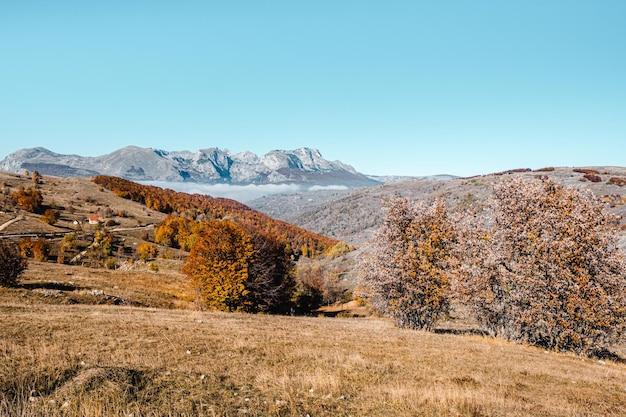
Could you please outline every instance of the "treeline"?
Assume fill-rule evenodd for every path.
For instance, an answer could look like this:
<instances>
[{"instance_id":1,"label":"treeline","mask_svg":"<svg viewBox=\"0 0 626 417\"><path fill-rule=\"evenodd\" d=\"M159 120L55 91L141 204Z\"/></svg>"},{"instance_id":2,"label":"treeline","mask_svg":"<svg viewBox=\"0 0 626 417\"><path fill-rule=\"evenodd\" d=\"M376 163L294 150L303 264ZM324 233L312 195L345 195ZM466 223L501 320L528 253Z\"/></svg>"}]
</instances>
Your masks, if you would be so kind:
<instances>
[{"instance_id":1,"label":"treeline","mask_svg":"<svg viewBox=\"0 0 626 417\"><path fill-rule=\"evenodd\" d=\"M370 298L373 307L393 317L399 326L431 330L438 320L448 314L453 301L465 304L472 311L483 330L492 335L553 349L589 354L600 352L624 341L626 328L626 261L613 232L618 222L591 193L545 181L515 179L498 184L486 210L450 213L441 201L414 203L404 198L387 201L385 222L373 241L371 255L360 264L362 294Z\"/></svg>"},{"instance_id":2,"label":"treeline","mask_svg":"<svg viewBox=\"0 0 626 417\"><path fill-rule=\"evenodd\" d=\"M93 178L93 182L114 192L117 196L128 199L142 204L153 210L172 215L161 225L171 230L163 231L172 245L190 250L192 246L183 242L189 236L177 236L181 232L186 234L193 226L188 222L222 219L231 220L253 231L263 234L269 233L283 238L288 245L288 250L296 257L303 255L309 257L315 257L336 244L337 240L316 234L282 221L274 219L231 199L211 197L207 195L182 193L154 186L139 184L122 178L109 176L98 176ZM184 224L183 228L178 226Z\"/></svg>"}]
</instances>

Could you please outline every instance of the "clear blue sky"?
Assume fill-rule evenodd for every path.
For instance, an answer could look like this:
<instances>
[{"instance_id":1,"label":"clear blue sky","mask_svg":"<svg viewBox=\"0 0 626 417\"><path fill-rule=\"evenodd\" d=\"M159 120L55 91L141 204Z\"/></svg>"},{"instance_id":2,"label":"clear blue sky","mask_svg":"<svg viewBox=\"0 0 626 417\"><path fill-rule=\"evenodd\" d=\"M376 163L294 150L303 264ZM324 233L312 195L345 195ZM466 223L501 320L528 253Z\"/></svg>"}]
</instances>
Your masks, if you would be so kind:
<instances>
[{"instance_id":1,"label":"clear blue sky","mask_svg":"<svg viewBox=\"0 0 626 417\"><path fill-rule=\"evenodd\" d=\"M23 1L0 1L0 159L17 149L42 146L56 152L96 156L130 145L170 150L194 150L212 147L263 154L272 149L318 148L327 159L343 161L368 174L424 175L441 173L473 175L521 167L604 165L626 165L626 0L517 0L367 1L358 0L276 1L140 1Z\"/></svg>"}]
</instances>

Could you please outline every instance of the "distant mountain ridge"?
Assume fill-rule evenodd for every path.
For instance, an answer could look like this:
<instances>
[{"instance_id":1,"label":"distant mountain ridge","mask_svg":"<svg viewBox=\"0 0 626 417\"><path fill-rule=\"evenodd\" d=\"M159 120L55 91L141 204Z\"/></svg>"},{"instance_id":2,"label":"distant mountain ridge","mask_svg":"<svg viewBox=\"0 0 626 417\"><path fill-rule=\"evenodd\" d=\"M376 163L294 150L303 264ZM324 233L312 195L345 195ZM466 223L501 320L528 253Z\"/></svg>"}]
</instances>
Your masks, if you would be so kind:
<instances>
[{"instance_id":1,"label":"distant mountain ridge","mask_svg":"<svg viewBox=\"0 0 626 417\"><path fill-rule=\"evenodd\" d=\"M251 152L232 153L226 149L211 148L195 151L170 151L128 146L105 155L93 157L57 154L43 147L18 150L0 161L0 170L10 172L37 171L42 174L62 177L107 175L120 177L135 181L191 182L210 184L286 184L341 185L349 187L356 187L376 185L378 181L358 172L352 167L339 161L327 161L317 149L301 148L294 150L274 150L260 157Z\"/></svg>"}]
</instances>

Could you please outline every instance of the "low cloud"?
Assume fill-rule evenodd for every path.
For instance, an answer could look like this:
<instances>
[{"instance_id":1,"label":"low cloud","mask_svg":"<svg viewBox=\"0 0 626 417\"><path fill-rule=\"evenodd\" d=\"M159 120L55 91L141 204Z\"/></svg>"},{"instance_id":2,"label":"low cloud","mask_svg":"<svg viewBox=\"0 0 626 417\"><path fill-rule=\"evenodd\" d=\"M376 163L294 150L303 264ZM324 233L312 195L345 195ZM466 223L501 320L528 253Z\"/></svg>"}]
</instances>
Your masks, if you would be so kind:
<instances>
[{"instance_id":1,"label":"low cloud","mask_svg":"<svg viewBox=\"0 0 626 417\"><path fill-rule=\"evenodd\" d=\"M345 190L349 189L349 187L342 185L332 185L324 186L316 185L309 188L308 191L313 191L334 190Z\"/></svg>"},{"instance_id":2,"label":"low cloud","mask_svg":"<svg viewBox=\"0 0 626 417\"><path fill-rule=\"evenodd\" d=\"M321 186L317 185L309 187L295 184L263 184L257 185L253 184L249 185L211 184L190 183L184 182L173 182L153 181L144 183L164 188L168 188L179 192L203 194L215 197L221 197L236 200L245 203L261 197L279 194L292 194L298 192L309 191L332 190L345 190L349 187L338 185Z\"/></svg>"}]
</instances>

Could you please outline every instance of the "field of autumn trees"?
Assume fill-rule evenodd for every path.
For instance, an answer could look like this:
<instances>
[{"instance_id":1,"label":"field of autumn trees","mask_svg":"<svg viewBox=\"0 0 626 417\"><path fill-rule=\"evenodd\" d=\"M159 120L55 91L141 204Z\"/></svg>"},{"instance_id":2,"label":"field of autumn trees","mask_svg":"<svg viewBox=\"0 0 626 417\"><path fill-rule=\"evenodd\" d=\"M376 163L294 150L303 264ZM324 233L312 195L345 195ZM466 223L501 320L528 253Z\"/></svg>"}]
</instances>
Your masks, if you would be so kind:
<instances>
[{"instance_id":1,"label":"field of autumn trees","mask_svg":"<svg viewBox=\"0 0 626 417\"><path fill-rule=\"evenodd\" d=\"M190 277L198 306L227 311L286 313L306 313L320 306L324 298L325 280L315 281L296 273L296 261L301 258L315 258L324 254L350 250L346 245L333 239L312 233L282 221L275 220L236 201L204 195L183 193L157 187L142 185L116 177L98 176L92 180L96 183L112 191L120 197L135 201L169 215L155 229L155 243L191 252L184 262L183 271Z\"/></svg>"}]
</instances>

